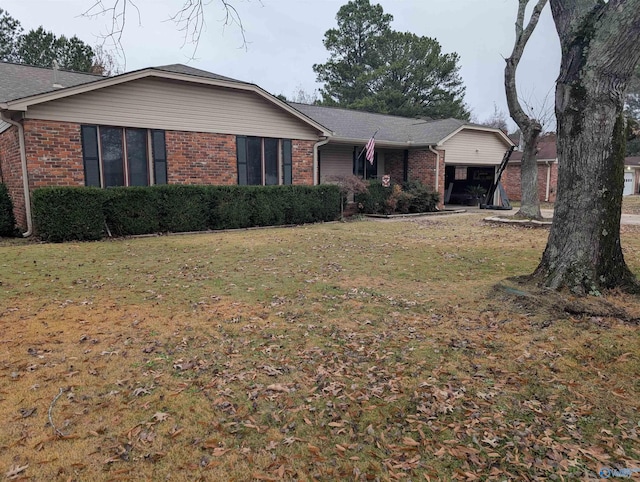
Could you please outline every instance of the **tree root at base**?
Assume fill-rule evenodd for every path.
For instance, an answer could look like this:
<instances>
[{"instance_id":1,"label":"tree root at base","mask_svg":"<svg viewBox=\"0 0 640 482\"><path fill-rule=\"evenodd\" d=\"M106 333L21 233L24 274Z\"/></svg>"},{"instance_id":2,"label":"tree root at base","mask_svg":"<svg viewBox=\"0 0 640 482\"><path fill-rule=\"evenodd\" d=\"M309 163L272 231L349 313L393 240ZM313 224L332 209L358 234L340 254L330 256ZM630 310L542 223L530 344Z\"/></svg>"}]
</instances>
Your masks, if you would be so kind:
<instances>
[{"instance_id":1,"label":"tree root at base","mask_svg":"<svg viewBox=\"0 0 640 482\"><path fill-rule=\"evenodd\" d=\"M632 306L636 309L629 310L625 307L606 298L612 298L606 293L602 296L585 296L579 297L567 292L550 290L536 285L526 278L511 278L495 285L490 296L498 298L512 305L518 311L534 314L546 315L554 319L561 319L569 317L600 318L612 318L631 325L640 325L640 312L637 295L629 294L624 296L633 298Z\"/></svg>"}]
</instances>

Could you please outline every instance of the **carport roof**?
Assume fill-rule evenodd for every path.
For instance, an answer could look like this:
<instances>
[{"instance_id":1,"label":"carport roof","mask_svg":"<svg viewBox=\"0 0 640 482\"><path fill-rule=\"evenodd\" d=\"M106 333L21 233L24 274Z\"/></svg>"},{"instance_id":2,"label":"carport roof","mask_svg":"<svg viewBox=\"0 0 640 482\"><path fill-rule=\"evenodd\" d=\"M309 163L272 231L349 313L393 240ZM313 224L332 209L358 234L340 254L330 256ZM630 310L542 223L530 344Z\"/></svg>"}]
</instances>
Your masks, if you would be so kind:
<instances>
[{"instance_id":1,"label":"carport roof","mask_svg":"<svg viewBox=\"0 0 640 482\"><path fill-rule=\"evenodd\" d=\"M452 118L439 120L401 117L339 108L295 103L288 103L294 108L321 124L334 133L332 141L353 141L366 142L377 130L376 141L378 145L390 144L394 145L419 146L437 145L462 128L468 128L494 131L499 134L499 130L471 124Z\"/></svg>"},{"instance_id":2,"label":"carport roof","mask_svg":"<svg viewBox=\"0 0 640 482\"><path fill-rule=\"evenodd\" d=\"M290 103L291 106L333 131L336 138L367 141L377 130L376 139L377 143L386 141L398 143L435 145L445 137L464 125L464 122L453 118L441 120L410 118L338 108L294 103Z\"/></svg>"}]
</instances>

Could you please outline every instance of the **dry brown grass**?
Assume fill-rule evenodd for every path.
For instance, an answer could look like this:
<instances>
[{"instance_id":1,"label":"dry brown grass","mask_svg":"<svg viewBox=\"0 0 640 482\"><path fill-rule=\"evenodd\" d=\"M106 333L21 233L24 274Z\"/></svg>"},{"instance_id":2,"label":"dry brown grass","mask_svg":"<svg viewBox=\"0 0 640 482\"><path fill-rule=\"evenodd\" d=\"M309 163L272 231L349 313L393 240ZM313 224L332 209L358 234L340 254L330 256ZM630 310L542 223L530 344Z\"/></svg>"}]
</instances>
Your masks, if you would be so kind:
<instances>
[{"instance_id":1,"label":"dry brown grass","mask_svg":"<svg viewBox=\"0 0 640 482\"><path fill-rule=\"evenodd\" d=\"M540 310L528 296L512 296L492 287L506 278L532 271L545 244L547 231L485 225L478 214L397 222L362 222L279 229L57 245L9 243L0 248L1 283L0 414L5 422L0 437L0 468L25 480L284 480L464 479L528 480L556 477L579 479L606 467L639 468L640 349L638 327L612 317L574 316L549 309ZM624 227L624 252L635 274L640 274L640 228ZM610 292L605 300L640 317L637 298ZM53 422L60 436L47 421L50 408Z\"/></svg>"},{"instance_id":2,"label":"dry brown grass","mask_svg":"<svg viewBox=\"0 0 640 482\"><path fill-rule=\"evenodd\" d=\"M623 213L630 214L640 214L640 195L635 195L633 196L625 196L623 199L623 205L622 209Z\"/></svg>"}]
</instances>

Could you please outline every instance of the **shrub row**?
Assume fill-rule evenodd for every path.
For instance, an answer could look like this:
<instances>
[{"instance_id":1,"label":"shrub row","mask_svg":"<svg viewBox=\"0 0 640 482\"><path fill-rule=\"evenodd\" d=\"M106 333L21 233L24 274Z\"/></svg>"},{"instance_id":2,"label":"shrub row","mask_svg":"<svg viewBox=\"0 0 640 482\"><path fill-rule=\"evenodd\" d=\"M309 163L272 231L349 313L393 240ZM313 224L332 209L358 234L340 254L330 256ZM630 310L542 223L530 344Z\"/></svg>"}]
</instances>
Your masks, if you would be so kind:
<instances>
[{"instance_id":1,"label":"shrub row","mask_svg":"<svg viewBox=\"0 0 640 482\"><path fill-rule=\"evenodd\" d=\"M5 185L0 183L0 237L7 237L16 235L16 223L13 210L13 205L7 189Z\"/></svg>"},{"instance_id":2,"label":"shrub row","mask_svg":"<svg viewBox=\"0 0 640 482\"><path fill-rule=\"evenodd\" d=\"M437 210L437 205L439 201L439 194L431 190L426 186L418 181L410 181L403 184L397 184L393 183L386 187L378 180L371 180L365 193L356 194L355 200L360 211L367 214L391 214L396 213L405 214L409 213L432 212Z\"/></svg>"},{"instance_id":3,"label":"shrub row","mask_svg":"<svg viewBox=\"0 0 640 482\"><path fill-rule=\"evenodd\" d=\"M104 237L106 228L114 235L124 236L165 232L182 232L296 224L336 220L340 213L340 193L338 187L329 185L315 186L218 186L165 185L146 187L128 187L103 189L83 187L51 187L36 189L33 194L35 232L41 239L54 242L74 240L96 240Z\"/></svg>"}]
</instances>

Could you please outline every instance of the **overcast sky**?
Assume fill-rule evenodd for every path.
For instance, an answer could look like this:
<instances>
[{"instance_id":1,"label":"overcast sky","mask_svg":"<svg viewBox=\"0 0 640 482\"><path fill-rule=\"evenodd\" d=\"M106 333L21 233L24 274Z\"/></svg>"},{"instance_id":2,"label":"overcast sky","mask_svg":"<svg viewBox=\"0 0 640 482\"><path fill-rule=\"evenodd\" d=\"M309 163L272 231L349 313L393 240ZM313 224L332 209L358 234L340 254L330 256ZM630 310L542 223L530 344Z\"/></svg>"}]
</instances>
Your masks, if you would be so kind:
<instances>
[{"instance_id":1,"label":"overcast sky","mask_svg":"<svg viewBox=\"0 0 640 482\"><path fill-rule=\"evenodd\" d=\"M183 45L183 35L168 18L184 4L184 0L134 0L140 9L140 24L135 10L129 10L122 43L126 53L126 71L150 66L181 63L241 80L255 83L273 94L284 94L290 98L299 87L311 94L318 87L312 65L326 61L327 53L322 43L324 32L336 26L335 15L345 0L233 0L246 29L247 49L241 48L242 38L237 27L223 27L224 11L219 0L211 0L205 11L207 25L193 60L193 45ZM512 50L517 0L378 0L386 12L393 15L392 28L436 38L445 52L457 52L461 59L461 75L467 88L465 100L476 120L482 121L493 114L494 104L507 113L503 82L504 60ZM109 17L85 18L80 15L96 0L2 0L0 6L21 22L26 31L41 25L57 34L76 35L91 45L98 43L100 34L108 31ZM537 108L547 99L547 105L552 107L554 83L559 69L560 53L558 39L548 5L528 46L518 72L518 79L521 98ZM113 4L116 0L102 0L105 5Z\"/></svg>"}]
</instances>

